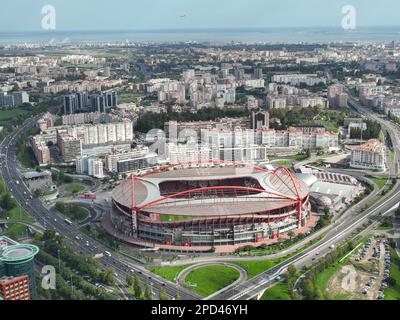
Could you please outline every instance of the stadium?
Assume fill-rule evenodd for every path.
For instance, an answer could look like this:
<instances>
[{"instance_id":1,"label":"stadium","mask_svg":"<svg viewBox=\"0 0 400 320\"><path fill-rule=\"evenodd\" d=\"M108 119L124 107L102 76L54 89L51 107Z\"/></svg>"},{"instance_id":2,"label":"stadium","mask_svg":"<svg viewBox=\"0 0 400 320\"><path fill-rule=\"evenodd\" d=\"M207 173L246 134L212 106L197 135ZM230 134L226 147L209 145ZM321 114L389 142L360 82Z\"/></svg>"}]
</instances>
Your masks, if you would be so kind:
<instances>
[{"instance_id":1,"label":"stadium","mask_svg":"<svg viewBox=\"0 0 400 320\"><path fill-rule=\"evenodd\" d=\"M280 235L304 226L310 215L309 188L286 168L278 168L271 170L243 163L211 161L209 162L183 163L162 167L136 175L132 175L115 188L112 195L112 208L110 216L112 227L124 236L148 243L165 245L190 247L207 246L212 247L245 244L259 244L268 239L277 239Z\"/></svg>"}]
</instances>

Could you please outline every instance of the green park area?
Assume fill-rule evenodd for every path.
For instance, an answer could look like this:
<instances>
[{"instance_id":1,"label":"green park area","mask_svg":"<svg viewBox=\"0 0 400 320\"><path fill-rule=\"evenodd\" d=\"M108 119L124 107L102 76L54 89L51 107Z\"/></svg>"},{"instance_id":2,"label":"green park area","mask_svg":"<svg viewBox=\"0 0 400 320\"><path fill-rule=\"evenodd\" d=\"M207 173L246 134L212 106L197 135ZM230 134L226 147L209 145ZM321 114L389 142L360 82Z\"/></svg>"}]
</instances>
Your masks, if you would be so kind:
<instances>
[{"instance_id":1,"label":"green park area","mask_svg":"<svg viewBox=\"0 0 400 320\"><path fill-rule=\"evenodd\" d=\"M390 277L392 283L391 284L388 288L386 288L384 292L385 296L385 300L400 300L400 258L397 253L395 249L391 248L391 260Z\"/></svg>"},{"instance_id":2,"label":"green park area","mask_svg":"<svg viewBox=\"0 0 400 320\"><path fill-rule=\"evenodd\" d=\"M201 267L192 271L186 276L185 280L185 286L191 289L195 292L205 297L210 295L231 284L238 279L240 275L239 271L231 267L219 265L214 265L212 266L207 266Z\"/></svg>"},{"instance_id":3,"label":"green park area","mask_svg":"<svg viewBox=\"0 0 400 320\"><path fill-rule=\"evenodd\" d=\"M85 190L85 186L84 186L80 184L72 184L68 185L64 188L65 190L66 191L74 194L75 193L83 192Z\"/></svg>"},{"instance_id":4,"label":"green park area","mask_svg":"<svg viewBox=\"0 0 400 320\"><path fill-rule=\"evenodd\" d=\"M170 215L160 215L160 220L164 222L173 221L186 220L190 220L193 218L189 216Z\"/></svg>"},{"instance_id":5,"label":"green park area","mask_svg":"<svg viewBox=\"0 0 400 320\"><path fill-rule=\"evenodd\" d=\"M287 283L282 282L277 284L265 291L266 292L262 295L261 300L292 300L292 298L288 288Z\"/></svg>"},{"instance_id":6,"label":"green park area","mask_svg":"<svg viewBox=\"0 0 400 320\"><path fill-rule=\"evenodd\" d=\"M19 108L10 109L6 110L1 110L0 113L0 124L3 123L5 123L10 120L14 119L19 116L22 115L28 114L30 111L27 109L23 107L19 107Z\"/></svg>"},{"instance_id":7,"label":"green park area","mask_svg":"<svg viewBox=\"0 0 400 320\"><path fill-rule=\"evenodd\" d=\"M382 177L378 178L372 178L372 181L381 189L385 186L388 180L388 178L386 177Z\"/></svg>"},{"instance_id":8,"label":"green park area","mask_svg":"<svg viewBox=\"0 0 400 320\"><path fill-rule=\"evenodd\" d=\"M123 92L118 95L118 102L121 103L129 103L136 102L138 98L139 97L143 96L143 94L136 92Z\"/></svg>"},{"instance_id":9,"label":"green park area","mask_svg":"<svg viewBox=\"0 0 400 320\"><path fill-rule=\"evenodd\" d=\"M190 266L191 266L191 264L188 264L184 265L173 266L163 267L148 267L147 269L152 272L172 282L175 282L175 278L179 275L179 273Z\"/></svg>"},{"instance_id":10,"label":"green park area","mask_svg":"<svg viewBox=\"0 0 400 320\"><path fill-rule=\"evenodd\" d=\"M281 262L289 258L286 256L284 257L267 260L243 260L231 262L243 268L247 273L248 279L250 279L271 268L275 266Z\"/></svg>"},{"instance_id":11,"label":"green park area","mask_svg":"<svg viewBox=\"0 0 400 320\"><path fill-rule=\"evenodd\" d=\"M85 208L76 204L71 203L57 202L55 206L58 211L62 214L69 219L70 219L75 222L80 222L86 219L89 215L89 211Z\"/></svg>"}]
</instances>

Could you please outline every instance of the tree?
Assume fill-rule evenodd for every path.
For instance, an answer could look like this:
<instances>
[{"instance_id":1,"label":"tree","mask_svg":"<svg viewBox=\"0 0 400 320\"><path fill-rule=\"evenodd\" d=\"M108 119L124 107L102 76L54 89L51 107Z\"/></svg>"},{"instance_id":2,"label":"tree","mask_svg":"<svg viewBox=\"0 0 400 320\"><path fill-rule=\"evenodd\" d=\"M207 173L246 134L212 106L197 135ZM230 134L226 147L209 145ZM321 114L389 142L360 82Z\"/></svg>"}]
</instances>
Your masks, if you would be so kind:
<instances>
[{"instance_id":1,"label":"tree","mask_svg":"<svg viewBox=\"0 0 400 320\"><path fill-rule=\"evenodd\" d=\"M103 280L106 284L110 285L114 285L115 283L115 273L114 269L110 267L103 273Z\"/></svg>"},{"instance_id":2,"label":"tree","mask_svg":"<svg viewBox=\"0 0 400 320\"><path fill-rule=\"evenodd\" d=\"M294 233L291 229L288 233L288 235L290 239L291 240L294 235Z\"/></svg>"},{"instance_id":3,"label":"tree","mask_svg":"<svg viewBox=\"0 0 400 320\"><path fill-rule=\"evenodd\" d=\"M37 188L34 192L35 197L38 198L42 196L43 195L43 191L42 190L38 188L38 190Z\"/></svg>"},{"instance_id":4,"label":"tree","mask_svg":"<svg viewBox=\"0 0 400 320\"><path fill-rule=\"evenodd\" d=\"M141 298L143 293L139 277L137 276L135 276L134 279L133 287L134 291L134 295L136 299L140 299Z\"/></svg>"},{"instance_id":5,"label":"tree","mask_svg":"<svg viewBox=\"0 0 400 320\"><path fill-rule=\"evenodd\" d=\"M9 193L7 192L3 197L1 202L1 206L6 210L9 210L15 207L15 202Z\"/></svg>"},{"instance_id":6,"label":"tree","mask_svg":"<svg viewBox=\"0 0 400 320\"><path fill-rule=\"evenodd\" d=\"M287 271L288 279L293 278L291 277L295 276L296 272L297 272L296 267L292 264L288 266Z\"/></svg>"},{"instance_id":7,"label":"tree","mask_svg":"<svg viewBox=\"0 0 400 320\"><path fill-rule=\"evenodd\" d=\"M126 282L128 286L128 287L132 287L134 283L134 278L129 272L126 276Z\"/></svg>"},{"instance_id":8,"label":"tree","mask_svg":"<svg viewBox=\"0 0 400 320\"><path fill-rule=\"evenodd\" d=\"M396 279L392 277L389 277L386 281L388 285L392 287L396 286Z\"/></svg>"},{"instance_id":9,"label":"tree","mask_svg":"<svg viewBox=\"0 0 400 320\"><path fill-rule=\"evenodd\" d=\"M165 288L161 287L163 288L160 288L159 293L159 300L168 300L168 296L166 291Z\"/></svg>"},{"instance_id":10,"label":"tree","mask_svg":"<svg viewBox=\"0 0 400 320\"><path fill-rule=\"evenodd\" d=\"M315 296L315 289L313 283L310 279L305 279L303 283L302 289L303 293L304 296L306 300L313 300Z\"/></svg>"},{"instance_id":11,"label":"tree","mask_svg":"<svg viewBox=\"0 0 400 320\"><path fill-rule=\"evenodd\" d=\"M144 296L144 300L152 300L152 293L151 286L148 284L145 285Z\"/></svg>"}]
</instances>

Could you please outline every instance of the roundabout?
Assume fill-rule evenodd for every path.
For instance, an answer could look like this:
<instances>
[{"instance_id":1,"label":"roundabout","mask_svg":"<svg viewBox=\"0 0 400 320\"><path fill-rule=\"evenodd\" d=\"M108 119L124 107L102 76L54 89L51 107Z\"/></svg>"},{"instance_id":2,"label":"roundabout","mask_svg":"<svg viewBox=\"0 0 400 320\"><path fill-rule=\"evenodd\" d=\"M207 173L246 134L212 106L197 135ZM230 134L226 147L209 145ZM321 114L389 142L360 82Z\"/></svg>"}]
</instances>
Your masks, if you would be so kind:
<instances>
[{"instance_id":1,"label":"roundabout","mask_svg":"<svg viewBox=\"0 0 400 320\"><path fill-rule=\"evenodd\" d=\"M181 271L176 278L176 281L183 287L190 289L204 297L210 298L221 290L227 290L231 287L243 282L247 279L247 273L245 269L235 264L227 263L199 263L201 264L192 265Z\"/></svg>"}]
</instances>

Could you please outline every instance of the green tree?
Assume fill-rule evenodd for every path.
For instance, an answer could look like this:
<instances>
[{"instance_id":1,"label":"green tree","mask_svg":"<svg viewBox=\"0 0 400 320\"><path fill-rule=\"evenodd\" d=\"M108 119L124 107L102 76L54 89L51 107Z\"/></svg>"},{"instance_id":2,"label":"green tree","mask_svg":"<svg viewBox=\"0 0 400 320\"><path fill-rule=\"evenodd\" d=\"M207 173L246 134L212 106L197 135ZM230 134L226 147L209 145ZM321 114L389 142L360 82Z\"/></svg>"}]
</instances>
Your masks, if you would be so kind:
<instances>
[{"instance_id":1,"label":"green tree","mask_svg":"<svg viewBox=\"0 0 400 320\"><path fill-rule=\"evenodd\" d=\"M134 283L134 278L129 272L126 276L126 282L128 286L128 287L132 287Z\"/></svg>"},{"instance_id":2,"label":"green tree","mask_svg":"<svg viewBox=\"0 0 400 320\"><path fill-rule=\"evenodd\" d=\"M140 299L141 298L143 293L140 280L138 276L135 276L134 279L133 287L134 291L134 295L136 299Z\"/></svg>"},{"instance_id":3,"label":"green tree","mask_svg":"<svg viewBox=\"0 0 400 320\"><path fill-rule=\"evenodd\" d=\"M160 288L159 293L159 300L169 300L168 297L167 293L165 289L166 288L161 287L163 288Z\"/></svg>"},{"instance_id":4,"label":"green tree","mask_svg":"<svg viewBox=\"0 0 400 320\"><path fill-rule=\"evenodd\" d=\"M115 270L111 267L110 266L103 274L103 280L106 284L110 285L114 285L115 283Z\"/></svg>"},{"instance_id":5,"label":"green tree","mask_svg":"<svg viewBox=\"0 0 400 320\"><path fill-rule=\"evenodd\" d=\"M43 191L42 190L38 188L38 190L37 188L34 192L35 197L38 198L42 196L43 195Z\"/></svg>"},{"instance_id":6,"label":"green tree","mask_svg":"<svg viewBox=\"0 0 400 320\"><path fill-rule=\"evenodd\" d=\"M16 204L14 200L8 192L3 196L1 203L1 207L5 209L6 210L10 210L16 206Z\"/></svg>"},{"instance_id":7,"label":"green tree","mask_svg":"<svg viewBox=\"0 0 400 320\"><path fill-rule=\"evenodd\" d=\"M144 294L144 300L152 300L152 293L151 286L148 284L145 285Z\"/></svg>"},{"instance_id":8,"label":"green tree","mask_svg":"<svg viewBox=\"0 0 400 320\"><path fill-rule=\"evenodd\" d=\"M292 264L290 265L289 265L287 269L287 273L288 279L289 279L295 276L296 272L297 272L296 267Z\"/></svg>"}]
</instances>

